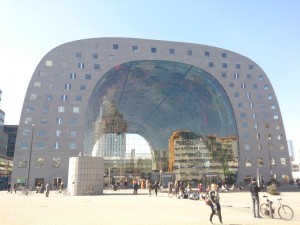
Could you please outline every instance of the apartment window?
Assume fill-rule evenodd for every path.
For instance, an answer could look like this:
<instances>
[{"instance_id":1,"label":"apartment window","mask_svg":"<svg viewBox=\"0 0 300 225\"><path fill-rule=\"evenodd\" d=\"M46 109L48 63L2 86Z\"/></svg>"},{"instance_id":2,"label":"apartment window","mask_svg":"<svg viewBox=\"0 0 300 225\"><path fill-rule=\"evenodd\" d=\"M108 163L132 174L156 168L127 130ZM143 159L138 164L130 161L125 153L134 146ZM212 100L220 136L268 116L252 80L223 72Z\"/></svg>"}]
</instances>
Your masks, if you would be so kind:
<instances>
[{"instance_id":1,"label":"apartment window","mask_svg":"<svg viewBox=\"0 0 300 225\"><path fill-rule=\"evenodd\" d=\"M41 82L34 82L34 85L32 86L37 87L41 87Z\"/></svg>"},{"instance_id":2,"label":"apartment window","mask_svg":"<svg viewBox=\"0 0 300 225\"><path fill-rule=\"evenodd\" d=\"M71 85L72 84L66 83L64 87L66 90L70 90L71 89Z\"/></svg>"},{"instance_id":3,"label":"apartment window","mask_svg":"<svg viewBox=\"0 0 300 225\"><path fill-rule=\"evenodd\" d=\"M268 140L272 140L272 135L270 134L268 134Z\"/></svg>"},{"instance_id":4,"label":"apartment window","mask_svg":"<svg viewBox=\"0 0 300 225\"><path fill-rule=\"evenodd\" d=\"M81 52L77 52L76 51L75 56L79 58L83 56L82 55Z\"/></svg>"},{"instance_id":5,"label":"apartment window","mask_svg":"<svg viewBox=\"0 0 300 225\"><path fill-rule=\"evenodd\" d=\"M277 114L273 116L274 120L278 120L279 118L279 114L278 116Z\"/></svg>"},{"instance_id":6,"label":"apartment window","mask_svg":"<svg viewBox=\"0 0 300 225\"><path fill-rule=\"evenodd\" d=\"M259 80L263 80L264 76L263 78L263 75L260 75L258 76Z\"/></svg>"},{"instance_id":7,"label":"apartment window","mask_svg":"<svg viewBox=\"0 0 300 225\"><path fill-rule=\"evenodd\" d=\"M254 103L249 103L249 108L253 109L254 107Z\"/></svg>"},{"instance_id":8,"label":"apartment window","mask_svg":"<svg viewBox=\"0 0 300 225\"><path fill-rule=\"evenodd\" d=\"M251 98L251 95L248 91L246 94L246 98L249 99Z\"/></svg>"},{"instance_id":9,"label":"apartment window","mask_svg":"<svg viewBox=\"0 0 300 225\"><path fill-rule=\"evenodd\" d=\"M244 88L242 89L246 88L246 83L241 83L241 88Z\"/></svg>"},{"instance_id":10,"label":"apartment window","mask_svg":"<svg viewBox=\"0 0 300 225\"><path fill-rule=\"evenodd\" d=\"M48 121L47 117L41 117L41 124L47 124L48 122Z\"/></svg>"},{"instance_id":11,"label":"apartment window","mask_svg":"<svg viewBox=\"0 0 300 225\"><path fill-rule=\"evenodd\" d=\"M234 73L234 78L237 79L239 78L239 73Z\"/></svg>"},{"instance_id":12,"label":"apartment window","mask_svg":"<svg viewBox=\"0 0 300 225\"><path fill-rule=\"evenodd\" d=\"M258 158L258 167L263 167L263 158Z\"/></svg>"},{"instance_id":13,"label":"apartment window","mask_svg":"<svg viewBox=\"0 0 300 225\"><path fill-rule=\"evenodd\" d=\"M246 75L247 79L251 79L252 77L252 75L250 74L248 74Z\"/></svg>"},{"instance_id":14,"label":"apartment window","mask_svg":"<svg viewBox=\"0 0 300 225\"><path fill-rule=\"evenodd\" d=\"M77 95L75 98L76 101L82 101L82 96L81 95Z\"/></svg>"},{"instance_id":15,"label":"apartment window","mask_svg":"<svg viewBox=\"0 0 300 225\"><path fill-rule=\"evenodd\" d=\"M61 130L55 130L54 135L57 137L61 136L62 132Z\"/></svg>"},{"instance_id":16,"label":"apartment window","mask_svg":"<svg viewBox=\"0 0 300 225\"><path fill-rule=\"evenodd\" d=\"M73 113L79 113L79 107L73 107Z\"/></svg>"},{"instance_id":17,"label":"apartment window","mask_svg":"<svg viewBox=\"0 0 300 225\"><path fill-rule=\"evenodd\" d=\"M247 167L251 167L252 165L251 159L247 158L245 160L245 166Z\"/></svg>"},{"instance_id":18,"label":"apartment window","mask_svg":"<svg viewBox=\"0 0 300 225\"><path fill-rule=\"evenodd\" d=\"M209 67L214 67L214 63L213 62L209 62Z\"/></svg>"},{"instance_id":19,"label":"apartment window","mask_svg":"<svg viewBox=\"0 0 300 225\"><path fill-rule=\"evenodd\" d=\"M85 79L87 80L91 80L91 74L85 74Z\"/></svg>"},{"instance_id":20,"label":"apartment window","mask_svg":"<svg viewBox=\"0 0 300 225\"><path fill-rule=\"evenodd\" d=\"M227 58L227 54L225 53L221 53L221 57L223 58Z\"/></svg>"},{"instance_id":21,"label":"apartment window","mask_svg":"<svg viewBox=\"0 0 300 225\"><path fill-rule=\"evenodd\" d=\"M227 63L222 63L222 68L227 68Z\"/></svg>"},{"instance_id":22,"label":"apartment window","mask_svg":"<svg viewBox=\"0 0 300 225\"><path fill-rule=\"evenodd\" d=\"M284 145L281 144L279 148L282 152L285 148Z\"/></svg>"},{"instance_id":23,"label":"apartment window","mask_svg":"<svg viewBox=\"0 0 300 225\"><path fill-rule=\"evenodd\" d=\"M240 116L242 118L246 118L246 113L241 113Z\"/></svg>"},{"instance_id":24,"label":"apartment window","mask_svg":"<svg viewBox=\"0 0 300 225\"><path fill-rule=\"evenodd\" d=\"M80 86L80 90L86 90L86 85L82 84Z\"/></svg>"},{"instance_id":25,"label":"apartment window","mask_svg":"<svg viewBox=\"0 0 300 225\"><path fill-rule=\"evenodd\" d=\"M229 87L234 87L234 82L230 82L229 85Z\"/></svg>"},{"instance_id":26,"label":"apartment window","mask_svg":"<svg viewBox=\"0 0 300 225\"><path fill-rule=\"evenodd\" d=\"M226 72L222 72L221 75L223 78L226 78L227 76Z\"/></svg>"},{"instance_id":27,"label":"apartment window","mask_svg":"<svg viewBox=\"0 0 300 225\"><path fill-rule=\"evenodd\" d=\"M283 135L281 134L279 135L278 136L278 140L282 140L283 139Z\"/></svg>"},{"instance_id":28,"label":"apartment window","mask_svg":"<svg viewBox=\"0 0 300 225\"><path fill-rule=\"evenodd\" d=\"M58 117L57 119L56 117L56 124L60 125L63 124L63 118Z\"/></svg>"},{"instance_id":29,"label":"apartment window","mask_svg":"<svg viewBox=\"0 0 300 225\"><path fill-rule=\"evenodd\" d=\"M262 148L261 144L258 144L257 147L260 152L262 149Z\"/></svg>"},{"instance_id":30,"label":"apartment window","mask_svg":"<svg viewBox=\"0 0 300 225\"><path fill-rule=\"evenodd\" d=\"M114 58L115 56L111 54L108 56L109 60L114 60Z\"/></svg>"},{"instance_id":31,"label":"apartment window","mask_svg":"<svg viewBox=\"0 0 300 225\"><path fill-rule=\"evenodd\" d=\"M93 57L94 59L98 59L98 53L93 53Z\"/></svg>"},{"instance_id":32,"label":"apartment window","mask_svg":"<svg viewBox=\"0 0 300 225\"><path fill-rule=\"evenodd\" d=\"M37 96L37 94L31 94L30 96L30 100L36 100Z\"/></svg>"},{"instance_id":33,"label":"apartment window","mask_svg":"<svg viewBox=\"0 0 300 225\"><path fill-rule=\"evenodd\" d=\"M271 108L273 110L275 110L277 108L276 105L272 105Z\"/></svg>"},{"instance_id":34,"label":"apartment window","mask_svg":"<svg viewBox=\"0 0 300 225\"><path fill-rule=\"evenodd\" d=\"M57 141L55 142L53 147L55 148L53 149L60 149L60 143Z\"/></svg>"},{"instance_id":35,"label":"apartment window","mask_svg":"<svg viewBox=\"0 0 300 225\"><path fill-rule=\"evenodd\" d=\"M254 123L254 129L258 129L258 127L259 127L257 123Z\"/></svg>"},{"instance_id":36,"label":"apartment window","mask_svg":"<svg viewBox=\"0 0 300 225\"><path fill-rule=\"evenodd\" d=\"M52 163L52 167L55 168L60 168L61 164L61 158L53 158Z\"/></svg>"},{"instance_id":37,"label":"apartment window","mask_svg":"<svg viewBox=\"0 0 300 225\"><path fill-rule=\"evenodd\" d=\"M276 166L275 158L272 158L271 160L271 164L272 166Z\"/></svg>"},{"instance_id":38,"label":"apartment window","mask_svg":"<svg viewBox=\"0 0 300 225\"><path fill-rule=\"evenodd\" d=\"M23 160L20 160L18 164L18 168L26 168L27 166L27 161Z\"/></svg>"},{"instance_id":39,"label":"apartment window","mask_svg":"<svg viewBox=\"0 0 300 225\"><path fill-rule=\"evenodd\" d=\"M257 134L257 140L260 140L261 139L261 135L259 134Z\"/></svg>"},{"instance_id":40,"label":"apartment window","mask_svg":"<svg viewBox=\"0 0 300 225\"><path fill-rule=\"evenodd\" d=\"M257 117L257 114L256 113L252 113L253 120L254 119L258 118Z\"/></svg>"},{"instance_id":41,"label":"apartment window","mask_svg":"<svg viewBox=\"0 0 300 225\"><path fill-rule=\"evenodd\" d=\"M242 124L242 128L248 128L248 123L247 122L243 122Z\"/></svg>"},{"instance_id":42,"label":"apartment window","mask_svg":"<svg viewBox=\"0 0 300 225\"><path fill-rule=\"evenodd\" d=\"M23 131L23 136L30 136L31 134L31 130L25 129Z\"/></svg>"},{"instance_id":43,"label":"apartment window","mask_svg":"<svg viewBox=\"0 0 300 225\"><path fill-rule=\"evenodd\" d=\"M39 149L44 149L45 147L45 143L43 142L37 142L36 144L36 148Z\"/></svg>"},{"instance_id":44,"label":"apartment window","mask_svg":"<svg viewBox=\"0 0 300 225\"><path fill-rule=\"evenodd\" d=\"M65 111L65 107L61 106L58 107L58 112L60 113L64 113Z\"/></svg>"},{"instance_id":45,"label":"apartment window","mask_svg":"<svg viewBox=\"0 0 300 225\"><path fill-rule=\"evenodd\" d=\"M250 149L250 145L249 144L245 144L244 147L245 150L249 151Z\"/></svg>"},{"instance_id":46,"label":"apartment window","mask_svg":"<svg viewBox=\"0 0 300 225\"><path fill-rule=\"evenodd\" d=\"M238 108L242 108L243 107L243 103L242 102L238 102L237 104Z\"/></svg>"},{"instance_id":47,"label":"apartment window","mask_svg":"<svg viewBox=\"0 0 300 225\"><path fill-rule=\"evenodd\" d=\"M72 79L76 79L77 77L76 73L70 73L70 78Z\"/></svg>"},{"instance_id":48,"label":"apartment window","mask_svg":"<svg viewBox=\"0 0 300 225\"><path fill-rule=\"evenodd\" d=\"M267 90L269 89L269 85L267 83L265 86L264 84L264 89Z\"/></svg>"},{"instance_id":49,"label":"apartment window","mask_svg":"<svg viewBox=\"0 0 300 225\"><path fill-rule=\"evenodd\" d=\"M61 101L67 101L68 97L67 95L61 95Z\"/></svg>"},{"instance_id":50,"label":"apartment window","mask_svg":"<svg viewBox=\"0 0 300 225\"><path fill-rule=\"evenodd\" d=\"M156 53L156 48L154 47L152 47L151 50L152 53Z\"/></svg>"},{"instance_id":51,"label":"apartment window","mask_svg":"<svg viewBox=\"0 0 300 225\"><path fill-rule=\"evenodd\" d=\"M78 68L80 69L84 69L84 63L80 62L79 64L78 62Z\"/></svg>"},{"instance_id":52,"label":"apartment window","mask_svg":"<svg viewBox=\"0 0 300 225\"><path fill-rule=\"evenodd\" d=\"M253 89L258 89L258 85L256 84L254 84L252 85Z\"/></svg>"},{"instance_id":53,"label":"apartment window","mask_svg":"<svg viewBox=\"0 0 300 225\"><path fill-rule=\"evenodd\" d=\"M236 92L234 93L234 97L239 98L239 94L240 93Z\"/></svg>"},{"instance_id":54,"label":"apartment window","mask_svg":"<svg viewBox=\"0 0 300 225\"><path fill-rule=\"evenodd\" d=\"M100 64L94 64L94 68L95 70L99 70L100 68Z\"/></svg>"},{"instance_id":55,"label":"apartment window","mask_svg":"<svg viewBox=\"0 0 300 225\"><path fill-rule=\"evenodd\" d=\"M32 124L32 117L26 117L24 122L26 123L24 124Z\"/></svg>"},{"instance_id":56,"label":"apartment window","mask_svg":"<svg viewBox=\"0 0 300 225\"><path fill-rule=\"evenodd\" d=\"M240 69L241 68L240 64L236 64L236 69Z\"/></svg>"},{"instance_id":57,"label":"apartment window","mask_svg":"<svg viewBox=\"0 0 300 225\"><path fill-rule=\"evenodd\" d=\"M77 125L78 123L78 119L76 118L71 118L71 122L70 120L71 125Z\"/></svg>"},{"instance_id":58,"label":"apartment window","mask_svg":"<svg viewBox=\"0 0 300 225\"><path fill-rule=\"evenodd\" d=\"M248 70L252 70L254 67L251 63L248 68L250 69Z\"/></svg>"},{"instance_id":59,"label":"apartment window","mask_svg":"<svg viewBox=\"0 0 300 225\"><path fill-rule=\"evenodd\" d=\"M46 60L46 65L47 67L51 67L53 64L54 63L50 60Z\"/></svg>"},{"instance_id":60,"label":"apartment window","mask_svg":"<svg viewBox=\"0 0 300 225\"><path fill-rule=\"evenodd\" d=\"M46 94L45 99L49 101L53 100L52 94Z\"/></svg>"},{"instance_id":61,"label":"apartment window","mask_svg":"<svg viewBox=\"0 0 300 225\"><path fill-rule=\"evenodd\" d=\"M118 50L119 48L118 44L113 44L112 48L115 50Z\"/></svg>"},{"instance_id":62,"label":"apartment window","mask_svg":"<svg viewBox=\"0 0 300 225\"><path fill-rule=\"evenodd\" d=\"M175 49L169 49L169 54L175 54Z\"/></svg>"},{"instance_id":63,"label":"apartment window","mask_svg":"<svg viewBox=\"0 0 300 225\"><path fill-rule=\"evenodd\" d=\"M207 57L211 56L210 55L210 53L208 52L204 52L204 55Z\"/></svg>"},{"instance_id":64,"label":"apartment window","mask_svg":"<svg viewBox=\"0 0 300 225\"><path fill-rule=\"evenodd\" d=\"M187 50L187 55L192 56L192 50Z\"/></svg>"},{"instance_id":65,"label":"apartment window","mask_svg":"<svg viewBox=\"0 0 300 225\"><path fill-rule=\"evenodd\" d=\"M69 149L76 149L76 143L72 142L70 143L69 144Z\"/></svg>"},{"instance_id":66,"label":"apartment window","mask_svg":"<svg viewBox=\"0 0 300 225\"><path fill-rule=\"evenodd\" d=\"M41 157L37 157L39 158L36 158L35 167L38 168L43 168L45 163L45 159Z\"/></svg>"},{"instance_id":67,"label":"apartment window","mask_svg":"<svg viewBox=\"0 0 300 225\"><path fill-rule=\"evenodd\" d=\"M72 137L76 137L77 135L77 131L75 130L71 130L70 133L71 138Z\"/></svg>"},{"instance_id":68,"label":"apartment window","mask_svg":"<svg viewBox=\"0 0 300 225\"><path fill-rule=\"evenodd\" d=\"M37 133L39 137L43 137L46 136L46 131L44 130L39 130Z\"/></svg>"},{"instance_id":69,"label":"apartment window","mask_svg":"<svg viewBox=\"0 0 300 225\"><path fill-rule=\"evenodd\" d=\"M132 46L132 51L138 51L138 46Z\"/></svg>"},{"instance_id":70,"label":"apartment window","mask_svg":"<svg viewBox=\"0 0 300 225\"><path fill-rule=\"evenodd\" d=\"M270 124L269 123L265 123L265 125L264 123L265 129L269 129L270 128Z\"/></svg>"},{"instance_id":71,"label":"apartment window","mask_svg":"<svg viewBox=\"0 0 300 225\"><path fill-rule=\"evenodd\" d=\"M29 145L28 147L28 143L21 142L20 145L20 149L25 150L23 149L28 149Z\"/></svg>"}]
</instances>

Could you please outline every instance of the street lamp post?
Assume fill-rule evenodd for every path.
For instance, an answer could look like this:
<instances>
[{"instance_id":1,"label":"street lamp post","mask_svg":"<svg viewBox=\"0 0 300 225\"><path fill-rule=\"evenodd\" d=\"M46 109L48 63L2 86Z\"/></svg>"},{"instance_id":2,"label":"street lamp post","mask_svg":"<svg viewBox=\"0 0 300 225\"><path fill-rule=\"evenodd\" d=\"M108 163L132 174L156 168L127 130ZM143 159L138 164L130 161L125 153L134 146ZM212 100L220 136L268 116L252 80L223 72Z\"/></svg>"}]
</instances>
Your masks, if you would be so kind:
<instances>
[{"instance_id":1,"label":"street lamp post","mask_svg":"<svg viewBox=\"0 0 300 225\"><path fill-rule=\"evenodd\" d=\"M29 156L28 166L27 179L27 190L29 187L29 180L30 174L31 158L32 152L33 140L34 126L36 125L32 124L32 128L31 139L30 149Z\"/></svg>"}]
</instances>

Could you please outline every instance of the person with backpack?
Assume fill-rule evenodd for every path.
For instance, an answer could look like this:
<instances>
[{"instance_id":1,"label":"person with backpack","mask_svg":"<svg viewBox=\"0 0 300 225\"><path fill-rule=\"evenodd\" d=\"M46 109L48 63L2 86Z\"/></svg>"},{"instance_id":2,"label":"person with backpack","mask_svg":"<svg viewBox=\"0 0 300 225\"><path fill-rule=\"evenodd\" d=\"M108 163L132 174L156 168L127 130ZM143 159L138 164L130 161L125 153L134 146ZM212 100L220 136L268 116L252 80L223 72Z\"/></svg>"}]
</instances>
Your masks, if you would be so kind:
<instances>
[{"instance_id":1,"label":"person with backpack","mask_svg":"<svg viewBox=\"0 0 300 225\"><path fill-rule=\"evenodd\" d=\"M209 205L210 205L212 211L211 212L210 217L210 221L212 224L212 219L214 215L218 215L220 223L223 224L222 221L221 210L220 203L220 199L218 191L218 185L212 182L210 191L208 193L208 198L210 201Z\"/></svg>"}]
</instances>

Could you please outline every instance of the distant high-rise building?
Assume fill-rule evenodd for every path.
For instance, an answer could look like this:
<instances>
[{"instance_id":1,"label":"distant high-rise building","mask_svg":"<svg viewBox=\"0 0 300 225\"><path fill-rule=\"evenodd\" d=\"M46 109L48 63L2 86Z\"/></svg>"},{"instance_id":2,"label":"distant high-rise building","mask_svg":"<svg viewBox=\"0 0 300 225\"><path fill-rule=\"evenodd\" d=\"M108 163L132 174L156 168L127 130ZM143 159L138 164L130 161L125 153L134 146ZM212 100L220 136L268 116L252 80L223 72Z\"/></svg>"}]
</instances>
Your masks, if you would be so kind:
<instances>
[{"instance_id":1,"label":"distant high-rise building","mask_svg":"<svg viewBox=\"0 0 300 225\"><path fill-rule=\"evenodd\" d=\"M4 125L4 129L3 130L8 136L7 149L6 156L14 158L14 153L16 140L18 128L18 125Z\"/></svg>"},{"instance_id":2,"label":"distant high-rise building","mask_svg":"<svg viewBox=\"0 0 300 225\"><path fill-rule=\"evenodd\" d=\"M0 126L3 126L4 125L5 113L5 112L1 110L1 102L2 96L2 92L0 89Z\"/></svg>"}]
</instances>

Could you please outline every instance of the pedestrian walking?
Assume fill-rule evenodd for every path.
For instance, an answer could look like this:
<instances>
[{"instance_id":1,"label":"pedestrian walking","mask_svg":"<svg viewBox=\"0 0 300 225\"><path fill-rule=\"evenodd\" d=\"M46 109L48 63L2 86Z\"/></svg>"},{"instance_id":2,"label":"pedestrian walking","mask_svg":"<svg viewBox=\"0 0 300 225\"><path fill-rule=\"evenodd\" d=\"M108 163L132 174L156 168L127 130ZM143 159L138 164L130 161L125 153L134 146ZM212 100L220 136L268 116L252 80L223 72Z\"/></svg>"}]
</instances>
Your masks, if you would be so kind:
<instances>
[{"instance_id":1,"label":"pedestrian walking","mask_svg":"<svg viewBox=\"0 0 300 225\"><path fill-rule=\"evenodd\" d=\"M46 197L49 197L50 187L49 188L49 183L48 183L45 185Z\"/></svg>"},{"instance_id":2,"label":"pedestrian walking","mask_svg":"<svg viewBox=\"0 0 300 225\"><path fill-rule=\"evenodd\" d=\"M260 187L258 185L255 178L253 178L250 185L249 186L250 191L252 200L252 206L253 210L254 218L262 218L259 214L259 202L260 204L259 197Z\"/></svg>"},{"instance_id":3,"label":"pedestrian walking","mask_svg":"<svg viewBox=\"0 0 300 225\"><path fill-rule=\"evenodd\" d=\"M222 219L220 203L220 199L218 191L218 185L213 183L211 185L211 189L208 193L208 198L210 201L210 206L212 211L211 212L210 217L210 221L212 224L212 219L214 215L218 215L220 223L222 224Z\"/></svg>"}]
</instances>

